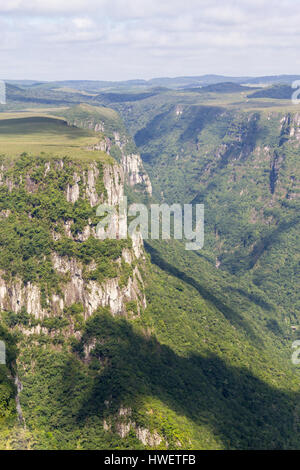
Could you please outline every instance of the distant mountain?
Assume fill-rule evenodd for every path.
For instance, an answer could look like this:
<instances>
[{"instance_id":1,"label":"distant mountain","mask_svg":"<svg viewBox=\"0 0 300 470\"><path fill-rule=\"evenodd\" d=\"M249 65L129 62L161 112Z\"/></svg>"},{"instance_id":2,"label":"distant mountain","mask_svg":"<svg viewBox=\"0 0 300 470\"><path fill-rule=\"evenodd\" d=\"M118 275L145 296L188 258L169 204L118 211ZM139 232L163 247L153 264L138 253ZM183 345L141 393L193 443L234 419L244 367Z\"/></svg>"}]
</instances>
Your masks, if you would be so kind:
<instances>
[{"instance_id":1,"label":"distant mountain","mask_svg":"<svg viewBox=\"0 0 300 470\"><path fill-rule=\"evenodd\" d=\"M273 76L269 76L253 77L247 80L247 83L257 84L260 83L265 83L276 84L274 83L283 84L292 84L293 81L298 80L300 79L300 75L277 75Z\"/></svg>"},{"instance_id":2,"label":"distant mountain","mask_svg":"<svg viewBox=\"0 0 300 470\"><path fill-rule=\"evenodd\" d=\"M6 86L6 95L8 104L14 103L33 104L65 105L72 104L78 104L83 100L87 101L91 101L93 97L82 95L77 92L62 92L58 90L49 88L45 88L40 85L32 86L28 86L24 88L20 86L16 86L15 84L7 83Z\"/></svg>"},{"instance_id":3,"label":"distant mountain","mask_svg":"<svg viewBox=\"0 0 300 470\"><path fill-rule=\"evenodd\" d=\"M264 88L253 93L248 95L249 98L263 98L284 99L291 99L292 95L295 90L291 87L287 85L283 84L279 84L281 85L277 85L270 87Z\"/></svg>"},{"instance_id":4,"label":"distant mountain","mask_svg":"<svg viewBox=\"0 0 300 470\"><path fill-rule=\"evenodd\" d=\"M45 88L52 88L52 89L65 87L75 89L81 91L87 91L96 93L102 90L109 89L127 88L146 87L148 86L148 82L146 80L142 80L136 79L138 80L118 81L84 80L69 80L50 82L44 83L43 86Z\"/></svg>"},{"instance_id":5,"label":"distant mountain","mask_svg":"<svg viewBox=\"0 0 300 470\"><path fill-rule=\"evenodd\" d=\"M23 87L40 85L46 83L48 83L43 81L29 80L5 80L6 83Z\"/></svg>"},{"instance_id":6,"label":"distant mountain","mask_svg":"<svg viewBox=\"0 0 300 470\"><path fill-rule=\"evenodd\" d=\"M203 75L201 76L187 76L170 78L166 77L151 79L148 83L162 86L175 87L195 86L199 85L203 86L213 84L226 82L230 82L241 83L249 79L246 77L228 77L220 75Z\"/></svg>"},{"instance_id":7,"label":"distant mountain","mask_svg":"<svg viewBox=\"0 0 300 470\"><path fill-rule=\"evenodd\" d=\"M120 103L123 102L138 101L155 96L159 92L147 92L143 93L102 93L96 96L95 100L103 104L108 104L116 102Z\"/></svg>"},{"instance_id":8,"label":"distant mountain","mask_svg":"<svg viewBox=\"0 0 300 470\"><path fill-rule=\"evenodd\" d=\"M140 89L147 89L155 87L164 87L174 89L190 88L207 86L221 83L250 84L286 84L290 85L294 80L300 79L300 75L286 75L264 76L253 77L245 76L240 76L236 77L211 74L205 74L207 75L191 76L167 77L159 77L148 80L138 79L119 81L87 80L68 80L48 82L29 80L8 80L5 82L27 88L41 88L46 89L71 88L76 90L96 93L101 91L108 90L112 92L121 89L125 90Z\"/></svg>"},{"instance_id":9,"label":"distant mountain","mask_svg":"<svg viewBox=\"0 0 300 470\"><path fill-rule=\"evenodd\" d=\"M243 92L251 90L252 91L256 89L256 87L253 87L243 86L236 83L230 82L221 82L223 83L219 83L205 86L196 88L185 88L185 91L191 92L208 93L206 92L221 93L228 93Z\"/></svg>"},{"instance_id":10,"label":"distant mountain","mask_svg":"<svg viewBox=\"0 0 300 470\"><path fill-rule=\"evenodd\" d=\"M174 87L199 86L205 86L214 84L230 82L240 84L259 84L264 83L276 84L274 83L290 84L294 81L300 79L300 75L286 75L266 76L250 77L246 76L238 77L227 76L217 75L209 74L211 75L193 76L182 77L166 78L160 78L152 79L148 82L156 85L160 85L167 86L171 88Z\"/></svg>"}]
</instances>

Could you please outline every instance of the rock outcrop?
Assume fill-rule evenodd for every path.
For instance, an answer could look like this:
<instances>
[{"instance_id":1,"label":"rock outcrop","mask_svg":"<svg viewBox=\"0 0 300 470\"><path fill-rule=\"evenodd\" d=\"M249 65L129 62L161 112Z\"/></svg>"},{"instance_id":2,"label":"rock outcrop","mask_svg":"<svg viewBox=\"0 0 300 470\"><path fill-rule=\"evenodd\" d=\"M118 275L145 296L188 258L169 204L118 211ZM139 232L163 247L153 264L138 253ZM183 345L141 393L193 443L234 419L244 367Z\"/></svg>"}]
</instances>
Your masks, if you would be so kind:
<instances>
[{"instance_id":1,"label":"rock outcrop","mask_svg":"<svg viewBox=\"0 0 300 470\"><path fill-rule=\"evenodd\" d=\"M42 301L42 295L40 286L31 282L25 282L17 276L7 278L5 271L0 271L0 309L19 313L24 310L38 320L42 320L49 316L62 314L65 308L75 303L79 303L83 305L85 320L100 307L109 307L113 315L126 314L126 303L135 301L137 308L137 313L146 306L145 296L141 289L143 281L138 265L144 258L143 241L138 234L131 240L131 247L123 248L121 257L116 260L110 260L112 265L132 267L131 272L125 280L120 281L121 275L99 281L86 279L84 271L94 266L87 267L79 260L73 257L61 256L53 250L51 254L53 268L58 275L65 279L60 287L60 293L53 293ZM45 175L55 167L62 171L67 164L69 173L71 168L71 180L61 195L72 205L78 202L80 198L89 202L90 206L95 208L98 204L103 203L118 207L124 197L124 172L121 164L104 164L100 167L96 161L89 162L84 168L74 164L74 170L71 162L55 161L44 162ZM73 219L63 221L64 236L80 244L91 237L103 239L103 233L99 233L96 226L89 219L80 233L72 233ZM117 240L127 233L127 214L116 212L106 232L115 231ZM10 176L11 172L2 165L0 173L0 185L6 185L11 192L13 188L18 192L18 183ZM25 190L29 193L36 192L37 184L28 172L25 179ZM61 240L61 233L53 231L53 241ZM10 211L3 211L2 218L9 217Z\"/></svg>"},{"instance_id":2,"label":"rock outcrop","mask_svg":"<svg viewBox=\"0 0 300 470\"><path fill-rule=\"evenodd\" d=\"M116 122L103 119L100 114L92 115L100 108L94 108L91 106L82 105L82 109L86 115L86 119L82 118L67 118L68 124L78 127L93 130L97 132L106 134L99 142L96 146L89 147L90 150L101 150L111 155L113 147L118 147L120 155L119 160L123 168L126 183L137 191L146 193L152 196L152 187L150 179L145 169L140 155L134 151L135 147L133 144L132 139L125 130L125 126L121 124L121 119L115 111L109 110L117 115Z\"/></svg>"}]
</instances>

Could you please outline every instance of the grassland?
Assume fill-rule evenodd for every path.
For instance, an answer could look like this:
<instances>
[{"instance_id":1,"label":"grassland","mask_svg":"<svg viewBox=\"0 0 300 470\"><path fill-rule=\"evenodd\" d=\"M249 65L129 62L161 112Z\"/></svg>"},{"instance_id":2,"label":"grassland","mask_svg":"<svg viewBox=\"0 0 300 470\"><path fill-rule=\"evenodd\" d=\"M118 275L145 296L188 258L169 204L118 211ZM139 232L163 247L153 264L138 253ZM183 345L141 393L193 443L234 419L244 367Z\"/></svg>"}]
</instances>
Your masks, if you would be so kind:
<instances>
[{"instance_id":1,"label":"grassland","mask_svg":"<svg viewBox=\"0 0 300 470\"><path fill-rule=\"evenodd\" d=\"M102 135L93 131L85 129L80 129L74 126L69 126L65 120L59 117L53 117L45 115L39 115L35 113L6 113L1 115L0 120L0 154L12 158L16 157L25 152L31 155L35 156L44 154L50 157L70 157L76 159L83 159L87 160L94 159L107 162L112 162L112 159L105 152L88 150L88 147L92 147L98 143L102 139Z\"/></svg>"}]
</instances>

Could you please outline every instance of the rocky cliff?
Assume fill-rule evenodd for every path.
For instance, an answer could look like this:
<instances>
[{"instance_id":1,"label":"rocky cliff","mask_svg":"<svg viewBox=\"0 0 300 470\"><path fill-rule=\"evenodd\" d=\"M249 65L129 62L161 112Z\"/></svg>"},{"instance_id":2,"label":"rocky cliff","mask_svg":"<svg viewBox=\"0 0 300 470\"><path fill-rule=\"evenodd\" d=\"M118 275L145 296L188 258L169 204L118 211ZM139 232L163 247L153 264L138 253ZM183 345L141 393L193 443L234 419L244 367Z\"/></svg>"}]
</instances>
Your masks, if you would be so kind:
<instances>
[{"instance_id":1,"label":"rocky cliff","mask_svg":"<svg viewBox=\"0 0 300 470\"><path fill-rule=\"evenodd\" d=\"M95 107L86 104L82 104L69 109L62 113L70 125L76 126L81 128L93 130L98 133L105 134L99 145L95 149L102 150L116 158L123 167L126 183L137 191L142 191L151 196L152 194L152 187L150 179L144 168L141 157L136 148L131 137L126 130L125 126L119 115L111 109L107 108Z\"/></svg>"},{"instance_id":2,"label":"rocky cliff","mask_svg":"<svg viewBox=\"0 0 300 470\"><path fill-rule=\"evenodd\" d=\"M94 335L103 320L110 322L112 318L138 322L146 307L145 282L146 257L141 236L138 232L129 238L127 234L127 212L122 207L126 185L151 191L151 184L143 169L140 155L125 152L125 141L121 141L118 133L108 136L103 134L104 127L98 123L92 127L98 135L90 134L93 142L82 147L80 155L76 155L76 149L71 157L56 157L54 152L49 155L41 152L39 156L26 153L13 157L2 156L0 160L0 323L20 350L8 364L10 375L8 379L11 414L16 414L21 431L17 431L17 446L26 447L26 431L32 437L37 408L32 407L33 396L42 392L42 373L59 362L76 361L78 370L82 368L85 377L92 379L94 366L97 370L104 367L102 354L95 360L100 345L107 341L100 332L100 338ZM117 436L123 439L129 434L123 430L124 417L114 411L117 405L122 410L123 404L110 399L111 404L104 418L100 420L97 433ZM131 425L137 440L146 445L158 445L160 441L153 432L131 420ZM115 211L106 226L98 226L101 219L97 211L100 205L115 207ZM42 407L44 414L51 410L50 414L60 413L59 384L54 393L56 402L52 409L46 402ZM59 353L51 366L44 360L37 366L42 353L41 346L50 356L54 350ZM109 340L118 343L120 336L112 331L108 336ZM95 323L92 336L86 338L90 323ZM120 152L115 159L107 153L113 153L113 145ZM111 422L110 429L105 429L105 419ZM87 389L80 386L82 399ZM81 127L91 127L90 123L84 122ZM33 384L39 384L36 390L32 389ZM100 415L106 406L102 403ZM68 389L68 393L72 391L73 384Z\"/></svg>"},{"instance_id":3,"label":"rocky cliff","mask_svg":"<svg viewBox=\"0 0 300 470\"><path fill-rule=\"evenodd\" d=\"M0 177L0 187L3 195L1 216L3 231L2 245L5 244L5 228L14 230L17 244L25 235L18 234L18 223L22 224L21 218L27 217L28 221L48 225L45 229L49 250L41 255L40 261L36 259L33 246L29 257L23 260L17 259L13 261L19 264L32 263L33 266L48 263L49 275L56 278L56 284L49 288L47 276L29 280L24 277L22 270L10 271L10 266L1 262L0 293L0 309L17 313L25 311L41 323L44 318L62 315L65 309L76 303L83 305L83 313L85 320L99 307L108 306L113 314L126 314L126 304L135 302L137 315L146 303L143 288L143 282L138 265L144 257L142 240L137 236L131 240L120 238L119 233L126 233L127 223L126 214L116 215L112 223L116 229L117 240L100 240L96 230L97 226L96 208L101 202L116 206L124 198L124 171L118 163L100 163L95 160L84 164L68 160L42 159L35 161L25 156L13 163L2 163ZM48 221L47 206L50 202L51 195L55 205L55 198L63 200L63 212L54 213ZM14 201L21 198L25 201L35 199L29 210L21 214L14 206ZM93 246L95 254L85 263L85 250ZM36 213L37 209L36 202L40 209L45 202L45 221ZM98 258L97 250L101 248L102 243L110 248ZM52 177L57 182L58 174L61 182L53 185ZM65 246L73 247L69 253ZM28 238L29 245L34 243ZM42 202L43 197L48 200Z\"/></svg>"}]
</instances>

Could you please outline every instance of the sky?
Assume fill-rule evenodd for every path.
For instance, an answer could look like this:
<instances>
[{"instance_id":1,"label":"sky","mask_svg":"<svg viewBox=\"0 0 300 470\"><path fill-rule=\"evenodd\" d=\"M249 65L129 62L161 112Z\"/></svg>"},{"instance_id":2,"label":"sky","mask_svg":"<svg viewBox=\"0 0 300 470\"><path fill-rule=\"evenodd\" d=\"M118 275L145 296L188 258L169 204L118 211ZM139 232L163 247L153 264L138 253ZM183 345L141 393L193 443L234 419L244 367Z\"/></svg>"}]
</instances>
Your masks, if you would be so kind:
<instances>
[{"instance_id":1,"label":"sky","mask_svg":"<svg viewBox=\"0 0 300 470\"><path fill-rule=\"evenodd\" d=\"M213 74L240 76L251 75L300 74L300 57L299 53L300 37L300 0L103 0L0 0L0 79L69 80L122 80L138 78L147 79L154 77Z\"/></svg>"}]
</instances>

